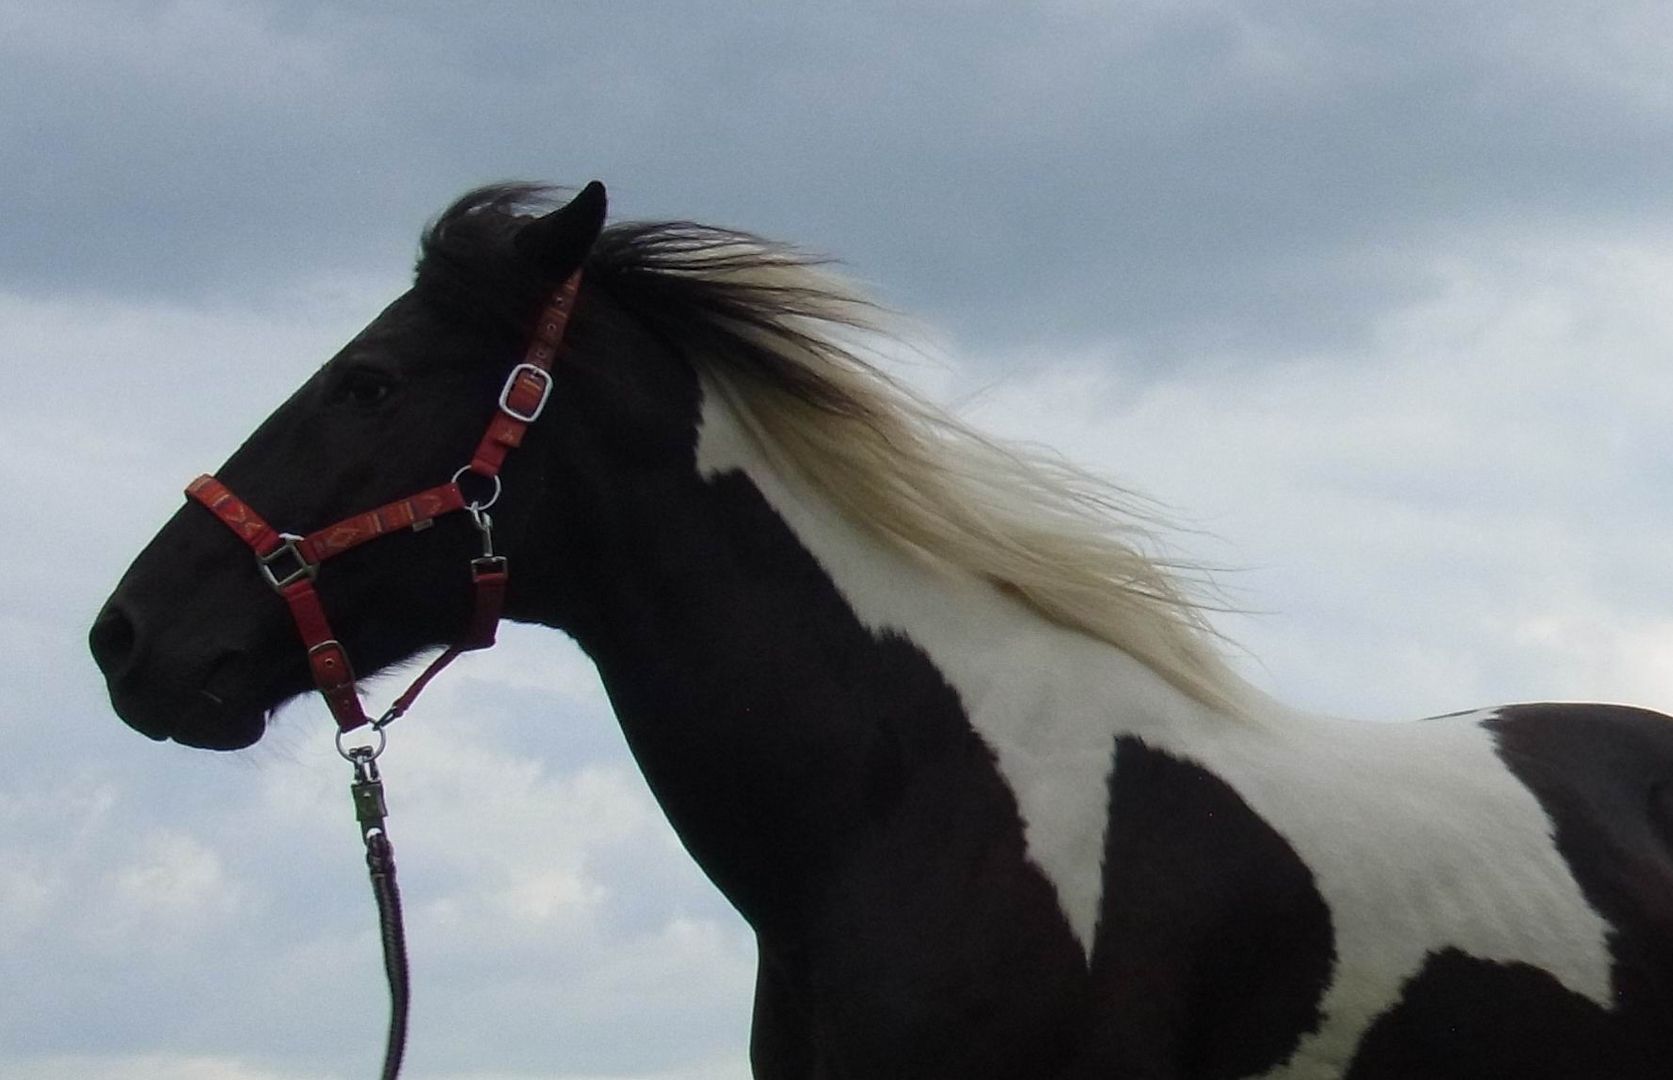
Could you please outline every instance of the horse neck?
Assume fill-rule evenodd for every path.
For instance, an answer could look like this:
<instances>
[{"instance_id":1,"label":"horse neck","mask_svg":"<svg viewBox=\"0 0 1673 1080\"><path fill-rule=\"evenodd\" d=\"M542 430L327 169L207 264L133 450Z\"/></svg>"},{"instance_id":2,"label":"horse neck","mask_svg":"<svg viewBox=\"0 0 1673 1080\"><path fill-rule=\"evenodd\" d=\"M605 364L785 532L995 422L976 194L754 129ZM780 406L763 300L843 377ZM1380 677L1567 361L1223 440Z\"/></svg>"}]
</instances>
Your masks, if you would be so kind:
<instances>
[{"instance_id":1,"label":"horse neck","mask_svg":"<svg viewBox=\"0 0 1673 1080\"><path fill-rule=\"evenodd\" d=\"M714 387L705 388L694 472L624 499L619 486L601 520L616 522L592 544L599 564L590 618L570 629L596 663L635 756L670 819L705 870L759 929L791 908L873 812L913 782L913 771L958 761L958 797L984 801L951 818L994 830L1029 831L1029 856L1045 868L1087 936L1095 913L1073 897L1097 895L1098 835L1083 822L1101 818L1114 735L1111 701L1122 703L1121 728L1140 730L1203 712L1153 673L1107 645L1049 623L991 585L900 548L845 517L820 492L772 462Z\"/></svg>"}]
</instances>

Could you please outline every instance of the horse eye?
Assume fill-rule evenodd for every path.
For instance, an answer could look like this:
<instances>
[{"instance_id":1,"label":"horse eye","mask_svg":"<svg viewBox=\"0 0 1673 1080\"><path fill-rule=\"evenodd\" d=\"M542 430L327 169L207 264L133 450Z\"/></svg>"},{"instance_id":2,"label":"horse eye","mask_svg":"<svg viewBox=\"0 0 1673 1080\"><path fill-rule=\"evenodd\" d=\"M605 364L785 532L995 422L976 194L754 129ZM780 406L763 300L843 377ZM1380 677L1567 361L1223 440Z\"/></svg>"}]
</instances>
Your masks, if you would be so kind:
<instances>
[{"instance_id":1,"label":"horse eye","mask_svg":"<svg viewBox=\"0 0 1673 1080\"><path fill-rule=\"evenodd\" d=\"M346 373L339 387L338 395L358 407L372 407L384 401L395 389L395 379L382 372L364 368L354 368Z\"/></svg>"}]
</instances>

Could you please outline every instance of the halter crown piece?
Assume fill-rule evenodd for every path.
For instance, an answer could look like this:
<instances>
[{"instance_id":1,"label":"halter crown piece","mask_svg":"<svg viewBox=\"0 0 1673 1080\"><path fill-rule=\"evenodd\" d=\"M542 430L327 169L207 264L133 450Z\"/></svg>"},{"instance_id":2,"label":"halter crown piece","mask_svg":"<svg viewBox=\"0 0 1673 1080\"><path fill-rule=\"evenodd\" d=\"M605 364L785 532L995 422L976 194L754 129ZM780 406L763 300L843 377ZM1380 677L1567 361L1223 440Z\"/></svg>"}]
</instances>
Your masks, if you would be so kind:
<instances>
[{"instance_id":1,"label":"halter crown piece","mask_svg":"<svg viewBox=\"0 0 1673 1080\"><path fill-rule=\"evenodd\" d=\"M461 653L493 646L508 581L508 563L492 549L492 523L486 511L500 496L499 470L509 450L521 444L525 432L545 408L553 386L551 370L578 292L581 275L579 268L561 284L541 312L524 358L508 375L489 425L468 463L448 481L302 536L276 531L256 511L212 475L201 475L186 488L186 495L208 509L255 552L259 571L288 605L306 650L311 673L342 733L369 724L380 730L405 712L434 675ZM440 515L466 510L483 538L483 554L470 563L474 594L474 613L464 637L440 654L375 722L362 709L347 652L331 629L313 580L320 562L401 528L422 529ZM468 500L458 482L468 473L493 484L486 500Z\"/></svg>"}]
</instances>

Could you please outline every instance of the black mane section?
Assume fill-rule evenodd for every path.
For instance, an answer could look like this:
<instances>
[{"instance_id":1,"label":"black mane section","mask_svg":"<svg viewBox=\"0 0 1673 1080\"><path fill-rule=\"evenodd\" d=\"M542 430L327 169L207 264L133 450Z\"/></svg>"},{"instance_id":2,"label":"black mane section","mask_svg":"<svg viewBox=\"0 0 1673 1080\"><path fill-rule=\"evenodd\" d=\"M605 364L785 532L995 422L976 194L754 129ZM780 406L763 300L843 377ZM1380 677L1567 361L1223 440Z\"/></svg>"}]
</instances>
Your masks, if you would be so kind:
<instances>
[{"instance_id":1,"label":"black mane section","mask_svg":"<svg viewBox=\"0 0 1673 1080\"><path fill-rule=\"evenodd\" d=\"M690 360L720 366L824 409L848 415L866 415L867 406L794 357L817 362L824 357L851 366L858 361L828 336L831 329L865 327L874 308L809 273L829 261L745 232L680 221L621 222L604 229L585 264L584 291L599 290L637 322ZM414 287L426 301L473 326L496 333L524 334L553 283L514 250L513 237L520 226L556 205L562 189L537 184L505 183L481 187L459 198L431 223L422 236Z\"/></svg>"},{"instance_id":2,"label":"black mane section","mask_svg":"<svg viewBox=\"0 0 1673 1080\"><path fill-rule=\"evenodd\" d=\"M848 415L865 415L867 407L792 357L854 364L854 358L827 336L832 328L865 326L870 309L860 301L828 287L809 272L829 261L744 232L680 221L626 222L607 228L595 247L587 271L638 319L670 343L682 343L687 356L768 385L822 408Z\"/></svg>"}]
</instances>

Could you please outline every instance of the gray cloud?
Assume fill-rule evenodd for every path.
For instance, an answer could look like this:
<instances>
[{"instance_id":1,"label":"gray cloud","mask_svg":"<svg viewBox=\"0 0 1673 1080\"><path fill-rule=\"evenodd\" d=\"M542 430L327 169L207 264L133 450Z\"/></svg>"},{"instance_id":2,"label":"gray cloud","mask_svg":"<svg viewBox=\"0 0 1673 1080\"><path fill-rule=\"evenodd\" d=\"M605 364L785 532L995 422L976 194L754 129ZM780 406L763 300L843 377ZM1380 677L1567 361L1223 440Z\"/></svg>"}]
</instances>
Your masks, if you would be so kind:
<instances>
[{"instance_id":1,"label":"gray cloud","mask_svg":"<svg viewBox=\"0 0 1673 1080\"><path fill-rule=\"evenodd\" d=\"M740 5L729 19L705 8L505 4L463 18L445 4L379 9L318 5L138 7L107 10L90 48L74 6L13 18L1 89L13 103L5 153L22 168L0 201L11 231L0 270L17 289L99 288L154 296L262 289L305 267L388 268L409 258L417 223L469 183L512 175L612 182L623 213L703 217L797 241L842 257L896 301L986 341L1065 341L1098 332L1142 343L1159 363L1223 346L1260 350L1352 340L1378 311L1434 289L1418 252L1460 230L1492 237L1533 222L1582 220L1603 229L1668 217L1673 109L1650 64L1669 29L1656 8L1638 6L1579 23L1562 4L1519 8L1519 17L1449 5L1309 4L1266 14L1237 5L1191 4L843 7L817 12Z\"/></svg>"}]
</instances>

